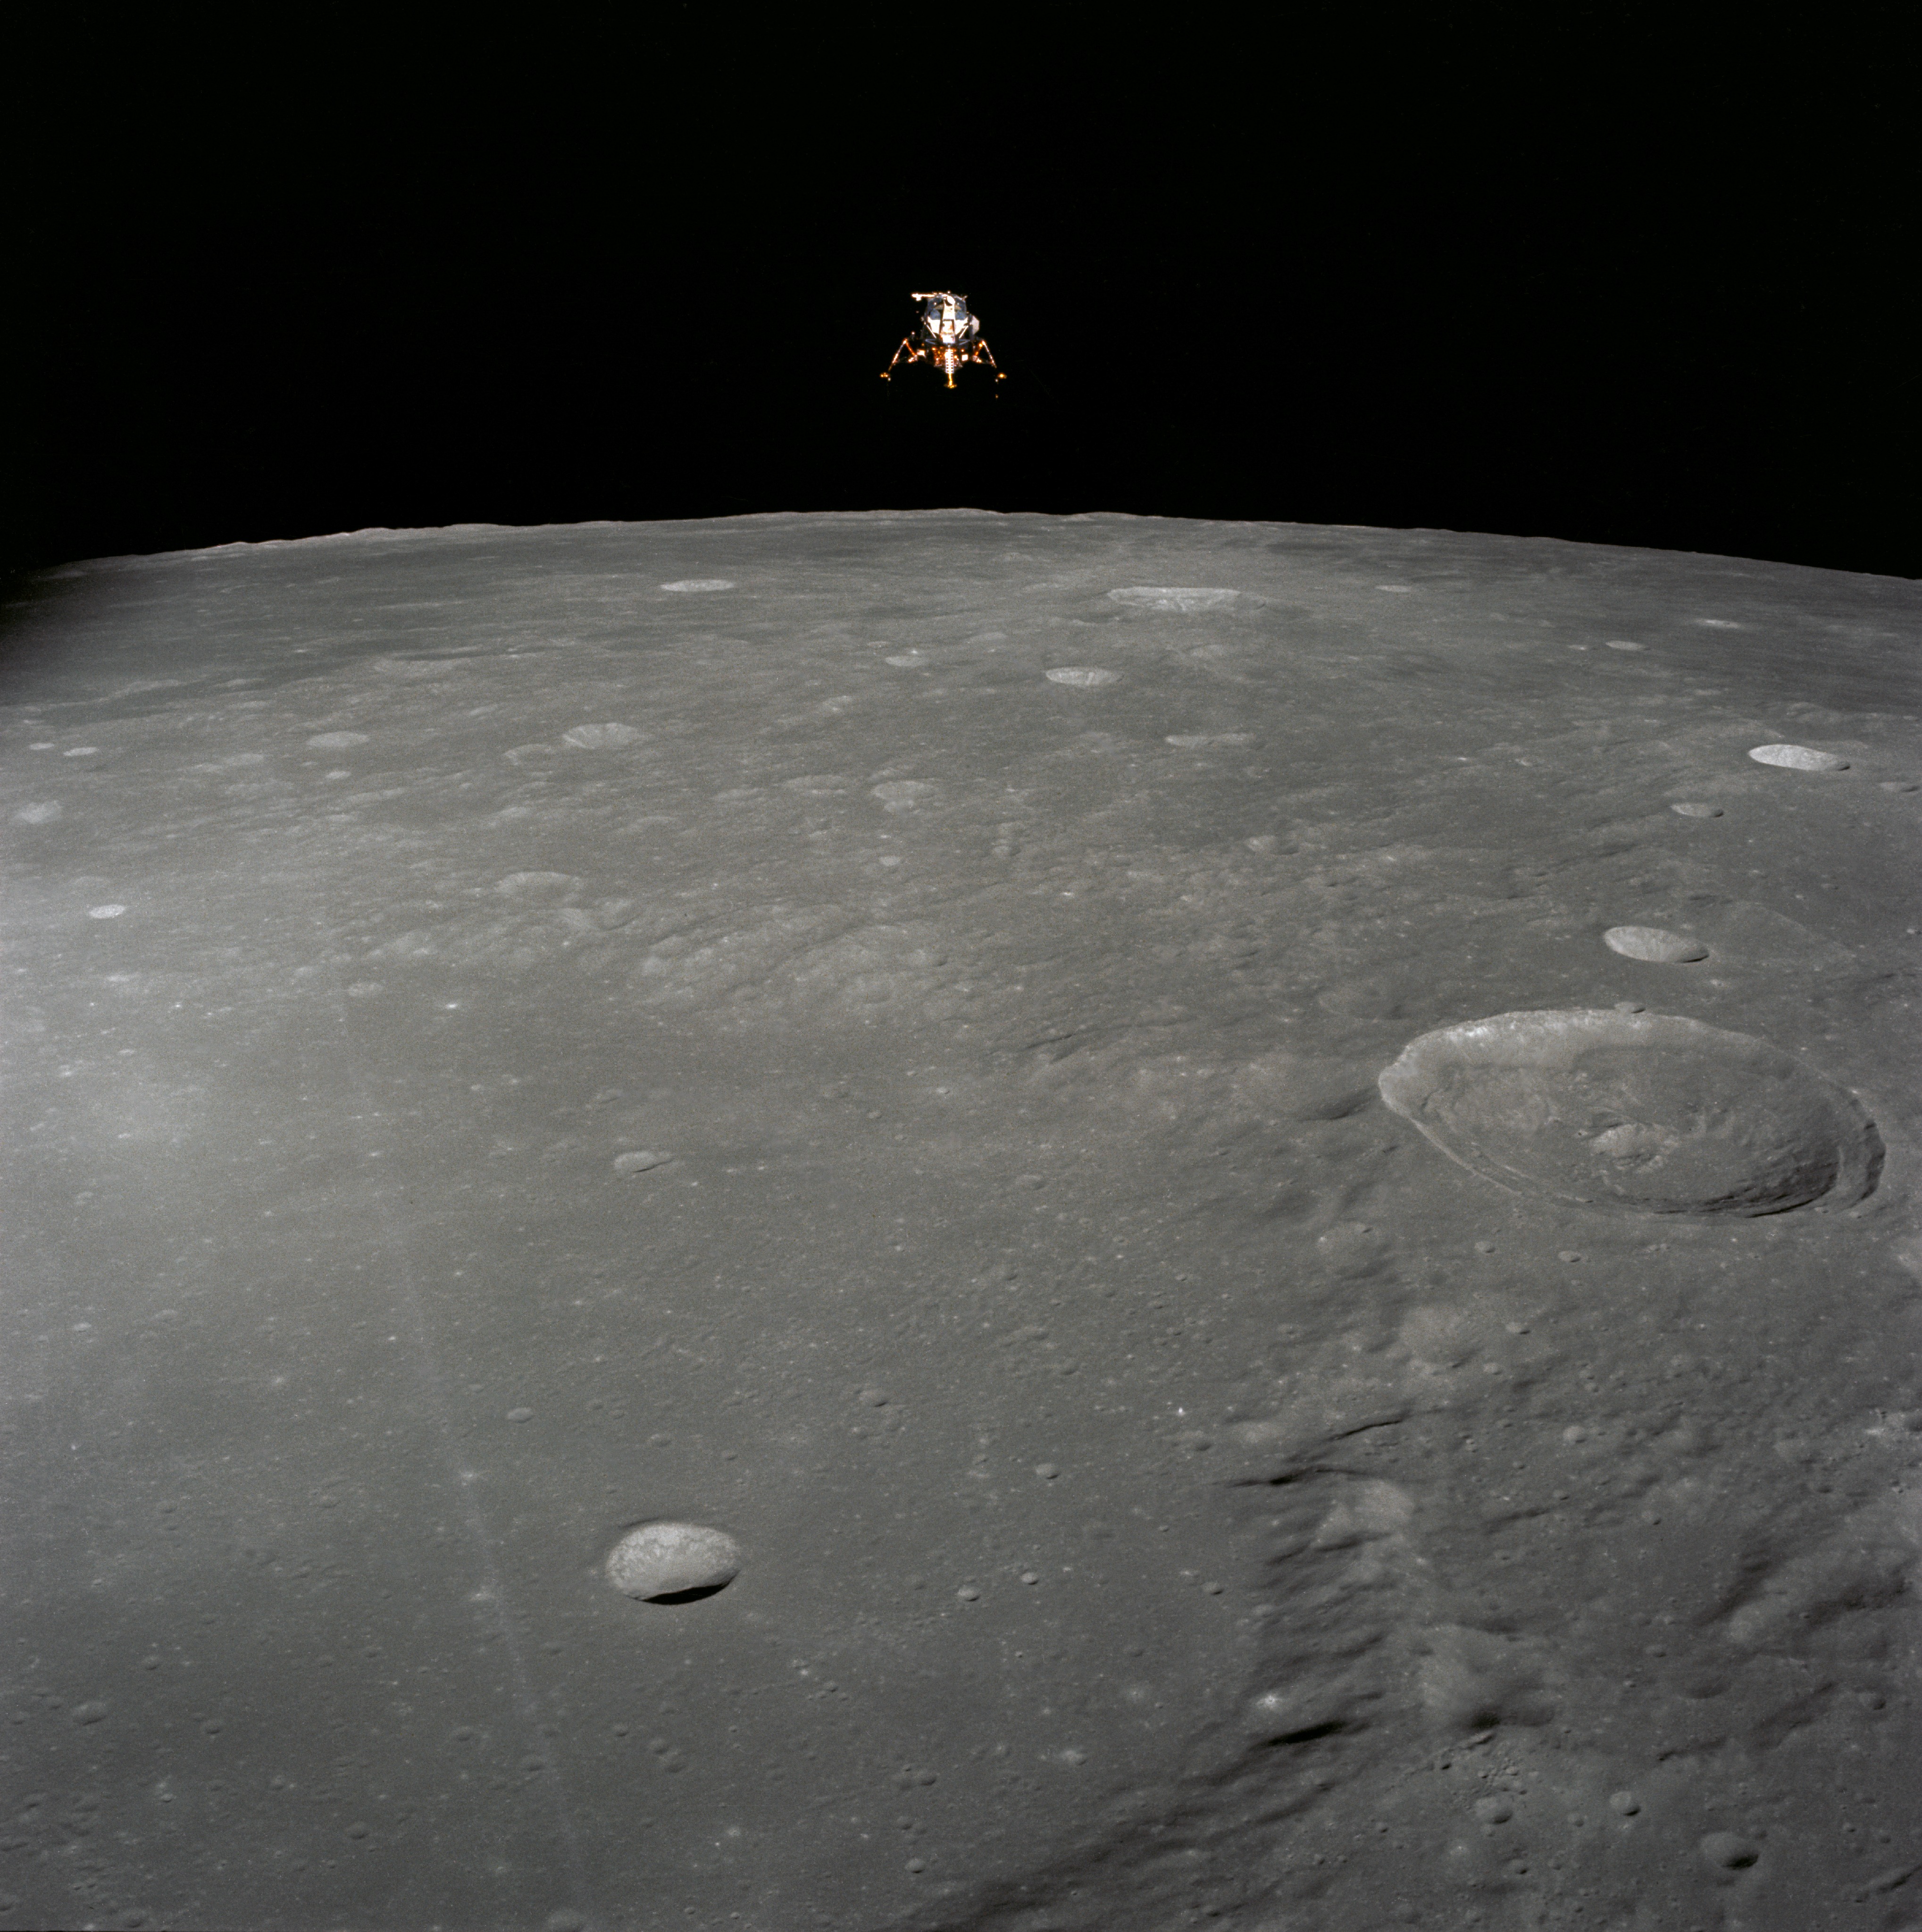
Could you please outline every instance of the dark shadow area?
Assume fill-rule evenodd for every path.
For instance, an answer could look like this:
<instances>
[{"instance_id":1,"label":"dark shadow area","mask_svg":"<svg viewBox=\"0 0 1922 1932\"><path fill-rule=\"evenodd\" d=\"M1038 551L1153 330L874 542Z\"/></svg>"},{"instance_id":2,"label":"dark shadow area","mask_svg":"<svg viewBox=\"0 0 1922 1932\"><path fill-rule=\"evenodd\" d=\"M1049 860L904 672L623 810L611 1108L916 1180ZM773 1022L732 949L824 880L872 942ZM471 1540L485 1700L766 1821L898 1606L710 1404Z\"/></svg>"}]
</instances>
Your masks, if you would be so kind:
<instances>
[{"instance_id":1,"label":"dark shadow area","mask_svg":"<svg viewBox=\"0 0 1922 1932\"><path fill-rule=\"evenodd\" d=\"M1634 8L1570 19L1405 23L1387 46L1339 9L1298 8L1273 60L1207 36L1090 42L1065 16L988 46L900 22L815 21L751 38L698 10L667 10L635 26L493 47L389 40L375 62L349 37L292 24L216 48L209 31L66 20L25 50L33 94L16 129L28 216L9 238L16 371L1 562L19 566L365 527L572 522L934 506L1443 528L1730 554L1861 572L1917 573L1914 492L1900 460L1917 394L1900 214L1915 184L1876 8L1834 32L1694 50ZM967 295L1008 382L876 380L931 283Z\"/></svg>"}]
</instances>

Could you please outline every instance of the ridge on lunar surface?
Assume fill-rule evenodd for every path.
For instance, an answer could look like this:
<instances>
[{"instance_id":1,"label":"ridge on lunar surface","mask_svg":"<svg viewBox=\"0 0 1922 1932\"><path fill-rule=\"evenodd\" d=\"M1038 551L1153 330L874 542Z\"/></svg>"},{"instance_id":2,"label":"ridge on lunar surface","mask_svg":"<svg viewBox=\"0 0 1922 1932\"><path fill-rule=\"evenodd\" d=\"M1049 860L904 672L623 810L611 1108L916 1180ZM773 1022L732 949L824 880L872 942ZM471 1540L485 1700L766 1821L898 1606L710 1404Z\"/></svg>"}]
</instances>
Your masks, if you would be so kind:
<instances>
[{"instance_id":1,"label":"ridge on lunar surface","mask_svg":"<svg viewBox=\"0 0 1922 1932\"><path fill-rule=\"evenodd\" d=\"M0 1360L9 1832L0 1924L930 1932L1376 1932L1396 1924L1490 1932L1896 1931L1915 1915L1922 1232L1917 1220L1918 586L1752 562L1439 532L952 512L363 533L73 565L15 590L0 707L7 1233ZM664 1525L739 1545L724 1588L630 1599L607 1569L624 1538ZM1840 766L1768 768L1751 748L1801 740Z\"/></svg>"}]
</instances>

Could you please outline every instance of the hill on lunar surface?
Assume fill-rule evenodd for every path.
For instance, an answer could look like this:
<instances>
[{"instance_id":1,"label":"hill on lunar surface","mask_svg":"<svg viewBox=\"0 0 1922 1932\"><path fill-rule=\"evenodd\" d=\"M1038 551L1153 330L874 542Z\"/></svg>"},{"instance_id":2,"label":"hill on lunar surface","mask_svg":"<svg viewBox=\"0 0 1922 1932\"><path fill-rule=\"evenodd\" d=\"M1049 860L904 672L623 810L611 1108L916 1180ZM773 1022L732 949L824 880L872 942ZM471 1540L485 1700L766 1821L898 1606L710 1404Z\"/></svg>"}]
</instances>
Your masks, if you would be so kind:
<instances>
[{"instance_id":1,"label":"hill on lunar surface","mask_svg":"<svg viewBox=\"0 0 1922 1932\"><path fill-rule=\"evenodd\" d=\"M1918 586L1740 560L1444 533L953 511L355 534L81 564L33 580L7 614L7 1925L701 1927L1377 1932L1379 1927L1877 1928L1918 1925Z\"/></svg>"}]
</instances>

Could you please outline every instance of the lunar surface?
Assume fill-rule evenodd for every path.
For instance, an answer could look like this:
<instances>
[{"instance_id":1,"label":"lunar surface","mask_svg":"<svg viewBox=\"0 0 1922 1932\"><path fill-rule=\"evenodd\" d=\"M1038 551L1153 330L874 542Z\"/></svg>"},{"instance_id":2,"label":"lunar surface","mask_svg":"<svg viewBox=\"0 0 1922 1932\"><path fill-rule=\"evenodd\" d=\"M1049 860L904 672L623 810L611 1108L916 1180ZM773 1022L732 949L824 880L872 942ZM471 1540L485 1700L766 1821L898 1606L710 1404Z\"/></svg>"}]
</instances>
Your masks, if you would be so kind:
<instances>
[{"instance_id":1,"label":"lunar surface","mask_svg":"<svg viewBox=\"0 0 1922 1932\"><path fill-rule=\"evenodd\" d=\"M1765 563L1448 533L949 512L352 534L67 566L14 592L4 680L5 1563L6 1925L889 1932L1378 1932L1390 1926L1666 1932L1922 1926L1916 1576L1922 1532L1922 1244L1916 1222L1922 587Z\"/></svg>"}]
</instances>

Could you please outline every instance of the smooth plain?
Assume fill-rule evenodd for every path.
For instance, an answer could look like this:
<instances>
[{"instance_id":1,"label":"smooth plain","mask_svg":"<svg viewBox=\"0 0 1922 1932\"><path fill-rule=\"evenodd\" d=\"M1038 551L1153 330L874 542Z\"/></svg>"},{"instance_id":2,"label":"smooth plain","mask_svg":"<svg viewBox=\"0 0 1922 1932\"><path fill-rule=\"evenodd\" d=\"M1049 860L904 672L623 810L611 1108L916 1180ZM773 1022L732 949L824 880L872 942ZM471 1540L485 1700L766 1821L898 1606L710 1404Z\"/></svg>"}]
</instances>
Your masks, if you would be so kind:
<instances>
[{"instance_id":1,"label":"smooth plain","mask_svg":"<svg viewBox=\"0 0 1922 1932\"><path fill-rule=\"evenodd\" d=\"M1737 560L1433 532L949 512L353 535L74 566L27 585L5 615L5 1340L6 1924L1144 1932L1220 1922L1273 1932L1915 1925L1918 1470L1918 586ZM610 1552L637 1523L724 1528L747 1557L717 1594L659 1603L610 1588Z\"/></svg>"}]
</instances>

